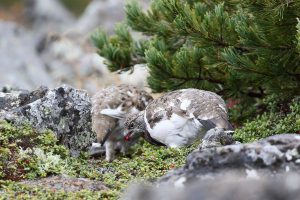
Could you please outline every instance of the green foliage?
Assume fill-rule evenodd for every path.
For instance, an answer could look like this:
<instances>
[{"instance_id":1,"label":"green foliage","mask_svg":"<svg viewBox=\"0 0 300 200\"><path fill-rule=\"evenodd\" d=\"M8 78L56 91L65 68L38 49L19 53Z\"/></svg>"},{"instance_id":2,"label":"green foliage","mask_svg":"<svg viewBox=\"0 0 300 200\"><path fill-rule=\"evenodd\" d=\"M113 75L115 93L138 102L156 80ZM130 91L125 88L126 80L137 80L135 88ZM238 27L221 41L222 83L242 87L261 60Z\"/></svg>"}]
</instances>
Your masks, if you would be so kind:
<instances>
[{"instance_id":1,"label":"green foliage","mask_svg":"<svg viewBox=\"0 0 300 200\"><path fill-rule=\"evenodd\" d=\"M112 71L129 68L135 63L146 62L150 70L150 75L148 82L153 91L159 92L191 87L213 91L227 98L238 99L243 111L267 96L274 94L280 95L286 99L290 99L299 93L300 84L299 27L298 17L300 12L300 4L296 1L252 1L248 0L244 1L231 0L227 1L205 1L191 0L187 1L177 0L155 0L148 11L144 12L135 1L126 5L127 23L132 29L148 36L139 59L134 59L137 49L130 47L134 42L127 30L125 41L117 30L116 35L109 38L104 34L98 36L94 34L94 40L100 55L106 58ZM98 45L97 41L102 41L105 37L106 45ZM118 50L107 51L112 46ZM130 38L130 43L122 43Z\"/></svg>"},{"instance_id":2,"label":"green foliage","mask_svg":"<svg viewBox=\"0 0 300 200\"><path fill-rule=\"evenodd\" d=\"M244 143L249 142L255 141L259 139L263 138L277 134L288 133L296 133L300 134L300 98L297 98L292 101L287 109L283 107L278 106L278 103L273 103L277 101L272 100L268 102L268 108L270 111L258 116L253 120L245 123L242 128L235 130L234 137L235 139Z\"/></svg>"},{"instance_id":3,"label":"green foliage","mask_svg":"<svg viewBox=\"0 0 300 200\"><path fill-rule=\"evenodd\" d=\"M130 34L127 26L123 24L118 24L115 29L116 35L108 38L105 33L99 30L92 35L91 40L98 49L102 49L98 53L102 56L107 58L107 63L108 68L112 71L123 70L127 70L133 65L144 61L144 49L147 42L145 41L134 42Z\"/></svg>"},{"instance_id":4,"label":"green foliage","mask_svg":"<svg viewBox=\"0 0 300 200\"><path fill-rule=\"evenodd\" d=\"M298 21L297 28L297 49L300 53L300 20L298 17L297 20Z\"/></svg>"},{"instance_id":5,"label":"green foliage","mask_svg":"<svg viewBox=\"0 0 300 200\"><path fill-rule=\"evenodd\" d=\"M190 152L196 148L196 144L190 147L186 148L176 149L161 147L156 147L145 142L143 142L140 144L135 146L134 151L132 154L132 158L128 158L124 157L118 159L111 163L105 163L102 165L103 169L112 169L112 171L104 174L101 178L105 183L114 188L118 190L123 189L127 186L129 182L136 181L150 181L162 176L168 171L174 168L181 167L185 162L186 157Z\"/></svg>"}]
</instances>

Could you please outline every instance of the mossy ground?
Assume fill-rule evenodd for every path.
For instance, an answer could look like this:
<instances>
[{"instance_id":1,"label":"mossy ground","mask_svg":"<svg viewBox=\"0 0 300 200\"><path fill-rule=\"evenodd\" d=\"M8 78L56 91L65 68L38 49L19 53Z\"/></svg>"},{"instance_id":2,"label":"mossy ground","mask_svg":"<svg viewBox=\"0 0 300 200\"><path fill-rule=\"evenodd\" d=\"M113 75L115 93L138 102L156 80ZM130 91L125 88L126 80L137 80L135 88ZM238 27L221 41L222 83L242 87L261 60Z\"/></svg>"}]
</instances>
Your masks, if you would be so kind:
<instances>
[{"instance_id":1,"label":"mossy ground","mask_svg":"<svg viewBox=\"0 0 300 200\"><path fill-rule=\"evenodd\" d=\"M68 150L64 147L58 144L54 134L49 131L42 133L38 133L28 126L20 128L17 128L6 122L0 122L0 199L118 199L123 191L127 188L130 183L140 181L154 181L172 169L183 166L187 155L197 147L197 143L190 147L178 149L169 149L162 147L155 147L141 140L129 153L128 156L119 155L112 163L105 162L102 157L95 159L90 159L87 155L83 153L77 158L70 157ZM288 132L293 133L300 133L300 102L298 97L282 109L278 104L267 102L268 111L243 124L243 126L235 131L234 138L242 142L249 142L263 138L271 135ZM43 177L51 176L52 175L66 175L74 177L82 177L103 182L110 189L96 192L84 190L76 192L65 192L61 190L48 189L44 187L32 187L19 183L24 179L37 179Z\"/></svg>"},{"instance_id":2,"label":"mossy ground","mask_svg":"<svg viewBox=\"0 0 300 200\"><path fill-rule=\"evenodd\" d=\"M182 166L185 162L186 156L195 148L197 144L187 148L175 149L169 149L162 147L155 147L143 141L141 141L133 148L128 156L119 155L117 159L110 163L103 160L103 158L89 159L86 154L82 154L77 158L70 157L66 148L58 144L52 132L38 133L28 127L16 128L5 122L0 123L0 167L2 172L0 175L0 199L84 199L91 199L95 198L108 199L118 199L121 193L131 182L144 181L153 181L165 174L168 170ZM109 190L95 192L83 190L76 192L67 192L39 187L32 187L19 183L24 179L32 179L49 176L52 175L66 175L76 177L82 177L100 181L110 188Z\"/></svg>"},{"instance_id":3,"label":"mossy ground","mask_svg":"<svg viewBox=\"0 0 300 200\"><path fill-rule=\"evenodd\" d=\"M234 134L234 139L239 141L245 143L251 142L274 135L278 134L287 133L296 133L300 134L300 97L296 97L289 103L277 101L273 99L266 99L265 105L268 111L255 117L254 119L246 121L241 128L237 129Z\"/></svg>"}]
</instances>

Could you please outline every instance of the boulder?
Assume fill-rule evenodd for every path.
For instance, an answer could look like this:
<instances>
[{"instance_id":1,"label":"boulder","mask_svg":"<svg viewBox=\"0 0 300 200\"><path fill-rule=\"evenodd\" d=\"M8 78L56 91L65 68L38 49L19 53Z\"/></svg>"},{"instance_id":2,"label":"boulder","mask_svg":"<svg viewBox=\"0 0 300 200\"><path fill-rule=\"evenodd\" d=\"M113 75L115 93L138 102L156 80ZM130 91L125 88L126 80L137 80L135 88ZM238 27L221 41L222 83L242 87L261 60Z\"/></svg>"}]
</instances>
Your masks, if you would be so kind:
<instances>
[{"instance_id":1,"label":"boulder","mask_svg":"<svg viewBox=\"0 0 300 200\"><path fill-rule=\"evenodd\" d=\"M273 177L262 177L258 179L248 178L241 178L240 174L234 173L228 173L213 179L207 179L204 181L198 181L186 187L180 187L175 188L170 186L154 187L147 185L141 185L141 184L133 186L126 192L122 199L127 200L154 200L158 199L171 200L194 200L198 199L205 200L279 200L283 199L294 200L298 200L300 195L300 177L298 173L291 173L283 174Z\"/></svg>"},{"instance_id":2,"label":"boulder","mask_svg":"<svg viewBox=\"0 0 300 200\"><path fill-rule=\"evenodd\" d=\"M179 180L183 181L187 183L202 179L209 176L213 177L224 172L234 170L240 172L246 176L249 171L254 170L263 174L273 175L273 174L285 172L296 171L300 169L300 156L299 152L300 146L300 136L293 134L283 134L269 137L260 141L248 144L239 144L224 146L213 148L200 149L193 152L188 156L185 166L174 171L161 178L159 182L160 184L169 183L174 184Z\"/></svg>"},{"instance_id":3,"label":"boulder","mask_svg":"<svg viewBox=\"0 0 300 200\"><path fill-rule=\"evenodd\" d=\"M90 113L91 105L89 97L86 91L78 90L68 86L64 85L54 89L50 89L45 87L41 87L38 89L31 92L27 91L15 91L11 93L0 93L0 120L6 120L15 124L16 125L21 125L28 124L39 131L42 131L48 129L52 130L56 135L60 143L69 148L72 155L77 155L81 150L85 150L94 142L96 138L95 134L91 130L91 115Z\"/></svg>"},{"instance_id":4,"label":"boulder","mask_svg":"<svg viewBox=\"0 0 300 200\"><path fill-rule=\"evenodd\" d=\"M75 30L83 34L89 33L90 32L97 28L101 28L103 30L109 32L107 33L112 33L115 27L115 23L122 22L125 18L125 11L124 6L125 8L126 1L122 0L93 0L87 7L82 15L77 22L74 27ZM139 2L143 8L147 8L151 2L147 0L139 0Z\"/></svg>"},{"instance_id":5,"label":"boulder","mask_svg":"<svg viewBox=\"0 0 300 200\"><path fill-rule=\"evenodd\" d=\"M269 137L253 143L247 144L238 144L215 147L209 145L207 149L202 146L190 154L184 167L172 171L165 175L152 185L137 185L130 187L122 199L138 200L139 199L150 200L159 199L174 200L185 199L190 200L195 199L212 200L222 200L227 199L236 200L243 199L247 200L260 199L268 200L279 199L299 199L300 191L300 177L298 173L300 169L300 136L296 134L283 134Z\"/></svg>"},{"instance_id":6,"label":"boulder","mask_svg":"<svg viewBox=\"0 0 300 200\"><path fill-rule=\"evenodd\" d=\"M133 85L139 88L148 90L147 91L147 92L151 92L147 82L147 78L149 77L149 70L146 64L137 64L132 67L132 70L125 71L118 74L120 81L123 84L128 84Z\"/></svg>"},{"instance_id":7,"label":"boulder","mask_svg":"<svg viewBox=\"0 0 300 200\"><path fill-rule=\"evenodd\" d=\"M117 75L110 73L103 61L106 60L99 56L94 48L86 38L73 32L69 32L68 34L50 33L47 36L39 47L40 57L44 63L51 77L59 84L67 84L77 88L82 88L87 90L91 94L95 93L99 89L117 82Z\"/></svg>"},{"instance_id":8,"label":"boulder","mask_svg":"<svg viewBox=\"0 0 300 200\"><path fill-rule=\"evenodd\" d=\"M70 32L67 34L48 34L40 47L40 57L44 62L50 75L54 78L56 83L61 84L66 84L71 85L76 88L82 88L86 90L91 94L93 94L97 92L99 88L103 88L113 84L130 84L142 89L148 88L148 92L150 92L147 82L147 79L149 75L149 71L146 64L137 64L133 66L131 70L113 73L108 70L105 64L105 58L98 55L89 41L74 32Z\"/></svg>"},{"instance_id":9,"label":"boulder","mask_svg":"<svg viewBox=\"0 0 300 200\"><path fill-rule=\"evenodd\" d=\"M59 0L25 0L25 18L30 22L34 30L41 32L56 31L64 31L70 26L75 23L75 18L71 13L71 12L64 7Z\"/></svg>"},{"instance_id":10,"label":"boulder","mask_svg":"<svg viewBox=\"0 0 300 200\"><path fill-rule=\"evenodd\" d=\"M0 68L0 87L7 85L18 88L27 89L31 89L43 84L53 88L54 84L54 79L48 74L46 68L45 70L44 64L40 59L35 49L35 43L34 39L30 33L25 29L14 23L6 22L0 20L0 61L1 59Z\"/></svg>"}]
</instances>

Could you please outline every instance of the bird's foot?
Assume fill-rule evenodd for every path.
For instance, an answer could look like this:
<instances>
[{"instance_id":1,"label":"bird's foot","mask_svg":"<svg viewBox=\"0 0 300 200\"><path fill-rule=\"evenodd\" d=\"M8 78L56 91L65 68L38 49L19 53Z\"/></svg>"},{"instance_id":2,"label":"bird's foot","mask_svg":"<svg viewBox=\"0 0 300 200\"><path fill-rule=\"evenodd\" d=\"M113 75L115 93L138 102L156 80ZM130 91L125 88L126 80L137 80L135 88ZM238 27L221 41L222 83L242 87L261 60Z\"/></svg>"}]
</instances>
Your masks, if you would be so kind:
<instances>
[{"instance_id":1,"label":"bird's foot","mask_svg":"<svg viewBox=\"0 0 300 200\"><path fill-rule=\"evenodd\" d=\"M92 145L89 149L88 152L89 156L94 156L103 155L105 152L105 150L103 146L100 145L102 144L96 143L92 143Z\"/></svg>"}]
</instances>

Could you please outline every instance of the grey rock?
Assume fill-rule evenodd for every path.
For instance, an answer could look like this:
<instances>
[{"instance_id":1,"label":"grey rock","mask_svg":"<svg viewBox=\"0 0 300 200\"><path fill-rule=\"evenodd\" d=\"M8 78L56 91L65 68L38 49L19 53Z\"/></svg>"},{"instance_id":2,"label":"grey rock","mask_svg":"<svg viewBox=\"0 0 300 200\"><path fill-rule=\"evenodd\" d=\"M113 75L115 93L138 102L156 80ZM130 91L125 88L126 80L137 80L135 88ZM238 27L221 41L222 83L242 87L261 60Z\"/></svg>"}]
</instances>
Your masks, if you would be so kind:
<instances>
[{"instance_id":1,"label":"grey rock","mask_svg":"<svg viewBox=\"0 0 300 200\"><path fill-rule=\"evenodd\" d=\"M93 0L87 7L75 26L75 30L83 34L88 33L99 27L109 33L112 33L114 29L116 23L119 22L123 21L125 18L125 9L124 9L126 1L122 0ZM148 7L151 1L145 0L139 0L139 2L143 8L144 8Z\"/></svg>"},{"instance_id":2,"label":"grey rock","mask_svg":"<svg viewBox=\"0 0 300 200\"><path fill-rule=\"evenodd\" d=\"M300 177L298 173L300 169L300 136L296 134L283 134L269 137L265 139L249 144L238 144L225 146L204 148L194 151L189 155L185 166L170 172L153 184L140 184L131 186L123 195L123 199L130 200L142 199L147 200L163 199L168 200L182 200L180 199L193 200L197 199L206 200L260 200L289 199L294 200L299 199L300 191Z\"/></svg>"},{"instance_id":3,"label":"grey rock","mask_svg":"<svg viewBox=\"0 0 300 200\"><path fill-rule=\"evenodd\" d=\"M174 187L170 186L156 187L141 184L133 186L126 192L122 199L127 200L154 200L158 199L171 200L195 200L199 199L204 200L280 200L284 199L293 200L298 200L300 195L300 177L298 173L294 173L282 174L275 177L262 177L258 179L246 178L241 177L240 174L232 173L228 173L216 178L203 181L198 181L186 187Z\"/></svg>"},{"instance_id":4,"label":"grey rock","mask_svg":"<svg viewBox=\"0 0 300 200\"><path fill-rule=\"evenodd\" d=\"M27 90L10 89L4 92L0 92L0 114L4 114L9 111L33 102L41 98L45 95L48 90L48 88L44 86L41 86L41 87L34 91L30 92Z\"/></svg>"},{"instance_id":5,"label":"grey rock","mask_svg":"<svg viewBox=\"0 0 300 200\"><path fill-rule=\"evenodd\" d=\"M139 88L144 89L150 88L147 82L147 78L149 77L149 70L147 64L137 64L133 66L131 70L120 72L119 71L120 82L124 84L128 84L133 85ZM149 92L150 92L150 90L146 91Z\"/></svg>"},{"instance_id":6,"label":"grey rock","mask_svg":"<svg viewBox=\"0 0 300 200\"><path fill-rule=\"evenodd\" d=\"M47 67L50 76L54 78L56 83L61 84L66 84L71 85L76 88L83 88L87 90L91 94L96 92L100 87L104 87L114 82L115 82L114 76L108 70L104 63L104 59L95 53L95 49L91 45L86 39L79 35L70 33L68 34L55 34L51 33L46 37L42 48L40 48L40 57L44 62Z\"/></svg>"},{"instance_id":7,"label":"grey rock","mask_svg":"<svg viewBox=\"0 0 300 200\"><path fill-rule=\"evenodd\" d=\"M25 29L19 26L14 23L6 22L0 20L0 58L1 62L0 71L0 87L8 85L14 88L32 89L40 85L44 84L50 87L54 86L53 80L46 70L43 63L36 52L34 44L34 39L29 32Z\"/></svg>"},{"instance_id":8,"label":"grey rock","mask_svg":"<svg viewBox=\"0 0 300 200\"><path fill-rule=\"evenodd\" d=\"M68 86L64 85L53 89L42 87L32 92L26 92L0 93L0 119L9 121L17 125L29 124L39 131L42 131L48 129L52 130L56 135L61 144L63 144L70 149L72 155L77 155L82 150L86 150L95 140L96 136L91 130L91 117L90 113L91 105L88 94L82 90L78 90Z\"/></svg>"},{"instance_id":9,"label":"grey rock","mask_svg":"<svg viewBox=\"0 0 300 200\"><path fill-rule=\"evenodd\" d=\"M169 183L175 184L178 180L183 180L187 183L202 179L208 177L208 176L213 177L226 171L234 170L239 171L245 175L251 170L256 170L261 173L272 175L278 173L293 171L298 171L300 168L300 157L299 153L300 145L300 136L293 134L283 134L269 137L260 141L248 144L239 144L213 148L200 149L193 152L187 157L187 161L184 167L178 169L173 171L161 178L159 182L160 184Z\"/></svg>"},{"instance_id":10,"label":"grey rock","mask_svg":"<svg viewBox=\"0 0 300 200\"><path fill-rule=\"evenodd\" d=\"M26 26L31 29L26 29L15 24L0 21L0 58L1 62L0 71L0 88L7 85L16 88L20 88L30 90L34 89L42 84L52 88L63 84L67 84L77 88L87 89L90 94L94 94L99 89L112 84L127 83L129 82L142 87L146 86L145 82L148 73L145 67L134 70L132 74L121 73L123 74L110 73L105 64L103 63L105 59L96 54L96 50L91 43L89 39L89 34L94 28L99 27L103 28L109 31L113 29L115 22L124 20L124 8L125 2L122 0L95 0L90 3L85 12L77 22L70 12L62 6L59 0L24 0L26 8L25 16L32 23ZM144 8L151 3L146 0L140 0Z\"/></svg>"},{"instance_id":11,"label":"grey rock","mask_svg":"<svg viewBox=\"0 0 300 200\"><path fill-rule=\"evenodd\" d=\"M60 1L56 0L25 0L25 17L30 21L32 25L35 30L40 32L57 31L62 31L66 30L66 28L75 23L75 17L62 5Z\"/></svg>"}]
</instances>

